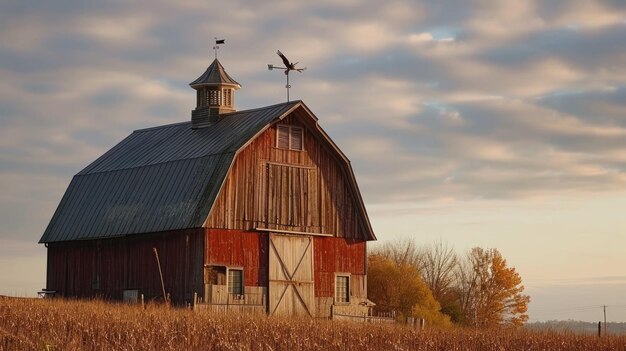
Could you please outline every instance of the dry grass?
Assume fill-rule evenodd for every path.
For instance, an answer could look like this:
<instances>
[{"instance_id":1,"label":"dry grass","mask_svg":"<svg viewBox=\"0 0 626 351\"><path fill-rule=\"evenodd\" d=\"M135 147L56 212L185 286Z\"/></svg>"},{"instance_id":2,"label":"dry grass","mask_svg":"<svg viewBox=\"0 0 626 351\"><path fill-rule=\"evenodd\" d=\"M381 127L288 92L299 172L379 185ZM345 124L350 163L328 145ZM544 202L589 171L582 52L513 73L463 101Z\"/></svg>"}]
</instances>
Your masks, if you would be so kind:
<instances>
[{"instance_id":1,"label":"dry grass","mask_svg":"<svg viewBox=\"0 0 626 351\"><path fill-rule=\"evenodd\" d=\"M419 332L399 325L378 325L334 322L323 320L276 318L269 318L263 315L221 314L166 308L159 306L148 306L145 310L135 306L107 303L96 301L80 301L17 299L0 299L0 350L274 350L383 350L387 351L396 350L626 350L626 336L616 336L600 339L594 336L560 333L496 330L488 331L459 330Z\"/></svg>"}]
</instances>

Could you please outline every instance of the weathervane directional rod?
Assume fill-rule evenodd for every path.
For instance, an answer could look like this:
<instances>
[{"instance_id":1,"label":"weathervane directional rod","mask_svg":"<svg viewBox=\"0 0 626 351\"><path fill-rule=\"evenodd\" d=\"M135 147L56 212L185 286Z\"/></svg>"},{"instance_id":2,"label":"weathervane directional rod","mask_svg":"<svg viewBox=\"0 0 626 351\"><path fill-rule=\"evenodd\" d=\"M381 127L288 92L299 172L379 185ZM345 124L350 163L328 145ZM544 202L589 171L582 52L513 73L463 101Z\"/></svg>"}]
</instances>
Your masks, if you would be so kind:
<instances>
[{"instance_id":1,"label":"weathervane directional rod","mask_svg":"<svg viewBox=\"0 0 626 351\"><path fill-rule=\"evenodd\" d=\"M219 45L224 44L225 44L225 39L219 39L218 41L217 37L214 37L215 41L215 46L214 44L213 49L215 53L215 59L217 59L217 53L219 49Z\"/></svg>"},{"instance_id":2,"label":"weathervane directional rod","mask_svg":"<svg viewBox=\"0 0 626 351\"><path fill-rule=\"evenodd\" d=\"M297 71L301 73L306 69L306 67L302 68L295 68L298 62L294 63L290 62L278 49L277 53L281 58L283 62L286 67L279 67L272 64L268 64L268 70L279 69L284 70L284 74L286 75L287 85L286 83L287 95L287 102L291 101L290 100L289 92L291 87L289 83L289 75L290 71Z\"/></svg>"}]
</instances>

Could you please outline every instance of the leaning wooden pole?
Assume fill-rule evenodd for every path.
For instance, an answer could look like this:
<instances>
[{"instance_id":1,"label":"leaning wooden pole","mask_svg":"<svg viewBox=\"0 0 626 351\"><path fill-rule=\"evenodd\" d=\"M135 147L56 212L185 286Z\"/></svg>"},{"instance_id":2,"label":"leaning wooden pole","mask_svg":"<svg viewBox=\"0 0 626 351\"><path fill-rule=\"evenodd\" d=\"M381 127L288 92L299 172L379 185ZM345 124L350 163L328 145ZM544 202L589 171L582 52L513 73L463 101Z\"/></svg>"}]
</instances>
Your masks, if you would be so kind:
<instances>
[{"instance_id":1,"label":"leaning wooden pole","mask_svg":"<svg viewBox=\"0 0 626 351\"><path fill-rule=\"evenodd\" d=\"M161 287L162 285L162 290L164 301L167 304L169 304L165 290L164 286L164 282L163 278L162 271L159 258L157 249L155 248L153 248L153 252L154 252L158 268L160 277Z\"/></svg>"}]
</instances>

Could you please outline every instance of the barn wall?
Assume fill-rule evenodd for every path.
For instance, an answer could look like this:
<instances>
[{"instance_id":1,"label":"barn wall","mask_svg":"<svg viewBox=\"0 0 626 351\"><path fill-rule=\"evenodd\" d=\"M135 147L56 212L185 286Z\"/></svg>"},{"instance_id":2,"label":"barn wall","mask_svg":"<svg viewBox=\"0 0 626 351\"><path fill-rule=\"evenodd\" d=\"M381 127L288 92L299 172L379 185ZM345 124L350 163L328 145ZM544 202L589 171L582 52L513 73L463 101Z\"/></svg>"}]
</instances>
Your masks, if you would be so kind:
<instances>
[{"instance_id":1,"label":"barn wall","mask_svg":"<svg viewBox=\"0 0 626 351\"><path fill-rule=\"evenodd\" d=\"M366 270L366 242L341 238L323 237L314 237L314 244L315 289L315 296L320 297L334 297L335 290L335 273L351 273L351 295L362 297L366 297L366 287L362 284L365 278Z\"/></svg>"},{"instance_id":2,"label":"barn wall","mask_svg":"<svg viewBox=\"0 0 626 351\"><path fill-rule=\"evenodd\" d=\"M354 238L364 238L365 234L360 225L365 221L357 210L357 203L349 185L341 163L329 152L328 148L302 120L293 114L284 119L283 123L304 127L304 151L295 151L276 148L276 126L272 126L239 153L217 199L205 226L211 228L250 230L261 228L331 234L341 237Z\"/></svg>"},{"instance_id":3,"label":"barn wall","mask_svg":"<svg viewBox=\"0 0 626 351\"><path fill-rule=\"evenodd\" d=\"M62 243L50 243L48 249L47 288L58 292L60 296L75 297L91 297L96 296L120 300L124 289L138 289L140 294L144 294L146 299L161 298L162 292L158 269L152 247L157 247L161 264L166 292L170 294L173 301L180 303L192 300L193 292L202 292L203 240L204 229L194 229L120 238Z\"/></svg>"},{"instance_id":4,"label":"barn wall","mask_svg":"<svg viewBox=\"0 0 626 351\"><path fill-rule=\"evenodd\" d=\"M206 229L206 240L205 265L221 265L244 268L244 282L246 286L268 286L268 234L263 232L235 230ZM366 297L366 291L365 277L366 271L366 242L341 238L325 237L314 237L313 245L315 290L315 296L322 297L334 297L334 285L335 273L351 273L351 290L353 296Z\"/></svg>"},{"instance_id":5,"label":"barn wall","mask_svg":"<svg viewBox=\"0 0 626 351\"><path fill-rule=\"evenodd\" d=\"M205 246L205 265L221 265L235 267L242 267L244 270L244 284L247 286L268 286L268 238L267 233L263 233L252 231L215 229L206 229L205 234L206 245Z\"/></svg>"}]
</instances>

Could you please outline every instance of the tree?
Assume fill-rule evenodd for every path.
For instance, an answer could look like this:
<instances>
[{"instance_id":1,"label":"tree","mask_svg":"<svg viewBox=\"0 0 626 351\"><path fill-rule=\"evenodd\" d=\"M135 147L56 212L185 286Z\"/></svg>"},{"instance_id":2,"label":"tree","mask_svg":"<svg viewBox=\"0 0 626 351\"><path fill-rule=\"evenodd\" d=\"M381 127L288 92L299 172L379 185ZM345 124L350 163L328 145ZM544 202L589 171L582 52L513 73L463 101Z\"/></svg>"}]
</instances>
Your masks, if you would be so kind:
<instances>
[{"instance_id":1,"label":"tree","mask_svg":"<svg viewBox=\"0 0 626 351\"><path fill-rule=\"evenodd\" d=\"M373 251L375 253L383 256L399 265L405 264L410 265L416 268L418 272L422 273L423 255L423 250L416 245L415 241L407 239L391 242L387 242Z\"/></svg>"},{"instance_id":2,"label":"tree","mask_svg":"<svg viewBox=\"0 0 626 351\"><path fill-rule=\"evenodd\" d=\"M457 285L461 307L464 313L466 324L481 327L489 327L499 325L521 326L528 319L527 310L530 297L521 293L524 289L521 278L513 267L508 267L506 261L497 249L484 249L477 247L471 249L466 258L459 266L457 270Z\"/></svg>"},{"instance_id":3,"label":"tree","mask_svg":"<svg viewBox=\"0 0 626 351\"><path fill-rule=\"evenodd\" d=\"M440 306L434 298L430 290L420 277L419 273L415 267L409 264L396 262L380 254L369 254L368 259L368 298L377 304L376 309L382 312L388 312L395 311L401 320L411 316L428 319L429 325L450 326L449 318L439 312Z\"/></svg>"},{"instance_id":4,"label":"tree","mask_svg":"<svg viewBox=\"0 0 626 351\"><path fill-rule=\"evenodd\" d=\"M440 240L420 250L421 273L424 280L431 290L436 300L440 303L442 312L450 316L454 322L460 322L462 313L455 287L455 271L459 262L457 256L452 247Z\"/></svg>"},{"instance_id":5,"label":"tree","mask_svg":"<svg viewBox=\"0 0 626 351\"><path fill-rule=\"evenodd\" d=\"M460 322L462 318L462 313L457 292L454 288L455 277L454 272L458 262L458 258L452 247L442 241L441 240L428 246L418 247L414 241L405 238L405 240L386 243L374 251L398 264L407 264L415 267L432 292L435 299L441 306L441 312L451 317L452 321L456 322Z\"/></svg>"}]
</instances>

